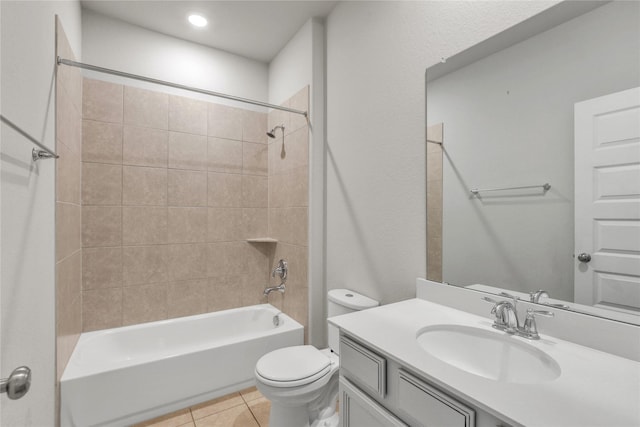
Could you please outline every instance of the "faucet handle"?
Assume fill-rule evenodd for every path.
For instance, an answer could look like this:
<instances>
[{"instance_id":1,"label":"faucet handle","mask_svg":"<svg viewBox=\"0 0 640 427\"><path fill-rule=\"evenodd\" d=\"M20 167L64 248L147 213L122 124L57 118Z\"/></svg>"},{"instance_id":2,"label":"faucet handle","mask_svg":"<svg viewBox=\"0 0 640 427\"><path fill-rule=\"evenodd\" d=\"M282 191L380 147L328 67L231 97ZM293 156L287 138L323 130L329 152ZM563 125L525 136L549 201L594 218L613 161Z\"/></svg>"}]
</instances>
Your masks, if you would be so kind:
<instances>
[{"instance_id":1,"label":"faucet handle","mask_svg":"<svg viewBox=\"0 0 640 427\"><path fill-rule=\"evenodd\" d=\"M554 313L549 311L541 310L535 310L531 308L527 309L527 313L523 328L520 332L520 335L526 338L535 340L539 339L539 336L535 319L535 316L554 317Z\"/></svg>"},{"instance_id":2,"label":"faucet handle","mask_svg":"<svg viewBox=\"0 0 640 427\"><path fill-rule=\"evenodd\" d=\"M539 303L540 298L544 296L545 297L549 298L549 296L550 296L548 292L544 290L539 290L535 291L531 291L529 294L530 298L530 302Z\"/></svg>"}]
</instances>

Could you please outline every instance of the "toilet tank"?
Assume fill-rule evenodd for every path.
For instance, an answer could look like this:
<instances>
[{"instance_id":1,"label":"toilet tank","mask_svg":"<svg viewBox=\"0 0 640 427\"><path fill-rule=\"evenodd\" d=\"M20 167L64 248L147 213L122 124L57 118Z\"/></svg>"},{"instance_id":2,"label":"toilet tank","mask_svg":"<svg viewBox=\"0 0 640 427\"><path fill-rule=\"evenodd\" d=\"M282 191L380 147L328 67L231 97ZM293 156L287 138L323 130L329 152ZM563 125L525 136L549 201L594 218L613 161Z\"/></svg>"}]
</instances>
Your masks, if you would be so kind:
<instances>
[{"instance_id":1,"label":"toilet tank","mask_svg":"<svg viewBox=\"0 0 640 427\"><path fill-rule=\"evenodd\" d=\"M328 292L328 317L336 316L366 309L376 307L380 302L348 289L333 289ZM339 329L329 323L328 328L328 336L329 346L334 353L338 354L339 350Z\"/></svg>"}]
</instances>

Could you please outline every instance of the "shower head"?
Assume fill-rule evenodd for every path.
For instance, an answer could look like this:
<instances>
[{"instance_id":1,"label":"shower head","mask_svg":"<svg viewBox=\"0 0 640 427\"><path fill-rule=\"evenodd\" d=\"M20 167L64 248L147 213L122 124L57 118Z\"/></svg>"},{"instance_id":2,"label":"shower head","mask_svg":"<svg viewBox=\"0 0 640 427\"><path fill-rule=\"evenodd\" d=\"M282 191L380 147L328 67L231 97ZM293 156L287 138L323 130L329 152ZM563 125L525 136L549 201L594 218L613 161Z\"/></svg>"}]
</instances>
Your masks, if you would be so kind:
<instances>
[{"instance_id":1,"label":"shower head","mask_svg":"<svg viewBox=\"0 0 640 427\"><path fill-rule=\"evenodd\" d=\"M275 126L272 130L266 133L268 137L273 138L275 138L275 132L279 127L284 133L284 125L278 125L280 126Z\"/></svg>"}]
</instances>

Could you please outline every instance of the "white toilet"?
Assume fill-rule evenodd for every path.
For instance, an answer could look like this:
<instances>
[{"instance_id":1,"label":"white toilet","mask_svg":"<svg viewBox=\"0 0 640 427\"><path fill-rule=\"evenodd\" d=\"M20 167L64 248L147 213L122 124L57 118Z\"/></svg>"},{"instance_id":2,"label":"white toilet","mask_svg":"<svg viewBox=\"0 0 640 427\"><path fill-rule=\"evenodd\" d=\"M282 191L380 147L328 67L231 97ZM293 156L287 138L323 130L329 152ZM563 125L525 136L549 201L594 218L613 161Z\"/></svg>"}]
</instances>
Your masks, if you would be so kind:
<instances>
[{"instance_id":1,"label":"white toilet","mask_svg":"<svg viewBox=\"0 0 640 427\"><path fill-rule=\"evenodd\" d=\"M340 419L335 411L338 394L338 380L339 360L338 353L339 333L336 327L329 325L329 348L321 350L309 345L287 347L270 352L259 359L256 365L255 374L258 390L271 402L270 425L276 427L337 427ZM378 306L379 302L347 289L335 289L328 292L328 317L335 316Z\"/></svg>"}]
</instances>

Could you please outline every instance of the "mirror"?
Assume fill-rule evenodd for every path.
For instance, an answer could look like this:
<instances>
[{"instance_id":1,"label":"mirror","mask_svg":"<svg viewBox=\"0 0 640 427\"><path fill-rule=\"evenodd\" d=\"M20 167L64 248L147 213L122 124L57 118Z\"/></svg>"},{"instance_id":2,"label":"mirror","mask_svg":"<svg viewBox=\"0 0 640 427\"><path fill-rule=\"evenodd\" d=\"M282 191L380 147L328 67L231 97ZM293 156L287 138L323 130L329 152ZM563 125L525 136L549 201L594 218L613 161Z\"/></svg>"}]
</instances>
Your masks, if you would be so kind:
<instances>
[{"instance_id":1,"label":"mirror","mask_svg":"<svg viewBox=\"0 0 640 427\"><path fill-rule=\"evenodd\" d=\"M600 176L574 181L582 163L574 163L574 150L592 149L589 144L574 144L574 105L640 86L640 3L617 1L613 2L563 2L534 17L427 70L427 278L482 291L516 293L529 301L531 292L542 289L548 292L538 301L640 325L640 139L636 137L610 142L609 147L624 147L629 155L622 174L609 174L606 179L615 194L625 186L624 202L632 203L635 217L626 218L624 224L581 218L585 210L573 204L585 185L601 185L606 180ZM605 246L602 240L624 240L623 245L610 250L610 254L624 256L630 271L591 271L593 264L578 261L577 256L588 249L576 248L588 233ZM639 108L630 113L630 126L640 128ZM573 228L583 223L592 228L585 234ZM592 273L585 289L584 276Z\"/></svg>"}]
</instances>

